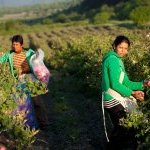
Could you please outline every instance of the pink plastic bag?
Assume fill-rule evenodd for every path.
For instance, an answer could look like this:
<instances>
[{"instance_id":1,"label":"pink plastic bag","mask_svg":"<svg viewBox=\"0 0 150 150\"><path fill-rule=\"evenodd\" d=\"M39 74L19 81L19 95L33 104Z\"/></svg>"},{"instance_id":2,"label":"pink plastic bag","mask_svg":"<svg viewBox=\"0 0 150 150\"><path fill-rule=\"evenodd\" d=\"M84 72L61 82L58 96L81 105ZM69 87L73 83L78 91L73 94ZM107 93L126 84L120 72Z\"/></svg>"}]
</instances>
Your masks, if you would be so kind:
<instances>
[{"instance_id":1,"label":"pink plastic bag","mask_svg":"<svg viewBox=\"0 0 150 150\"><path fill-rule=\"evenodd\" d=\"M40 81L45 83L48 84L50 76L50 72L45 65L43 61L44 57L44 52L40 49L38 49L35 54L31 56L30 63L32 67L34 74L39 81L40 79Z\"/></svg>"}]
</instances>

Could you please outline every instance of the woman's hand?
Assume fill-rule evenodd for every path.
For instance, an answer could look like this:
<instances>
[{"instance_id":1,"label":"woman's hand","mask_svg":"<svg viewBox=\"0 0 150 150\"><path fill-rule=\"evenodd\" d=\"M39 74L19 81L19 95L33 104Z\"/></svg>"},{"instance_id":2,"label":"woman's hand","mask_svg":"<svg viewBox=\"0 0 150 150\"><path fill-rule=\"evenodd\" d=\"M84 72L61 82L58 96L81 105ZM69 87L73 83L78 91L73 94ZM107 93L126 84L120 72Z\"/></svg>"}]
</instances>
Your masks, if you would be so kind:
<instances>
[{"instance_id":1,"label":"woman's hand","mask_svg":"<svg viewBox=\"0 0 150 150\"><path fill-rule=\"evenodd\" d=\"M0 56L4 54L3 52L0 52Z\"/></svg>"},{"instance_id":2,"label":"woman's hand","mask_svg":"<svg viewBox=\"0 0 150 150\"><path fill-rule=\"evenodd\" d=\"M145 79L143 83L143 86L146 87L150 87L150 79Z\"/></svg>"},{"instance_id":3,"label":"woman's hand","mask_svg":"<svg viewBox=\"0 0 150 150\"><path fill-rule=\"evenodd\" d=\"M142 91L133 91L132 94L132 96L141 101L144 101L144 92Z\"/></svg>"}]
</instances>

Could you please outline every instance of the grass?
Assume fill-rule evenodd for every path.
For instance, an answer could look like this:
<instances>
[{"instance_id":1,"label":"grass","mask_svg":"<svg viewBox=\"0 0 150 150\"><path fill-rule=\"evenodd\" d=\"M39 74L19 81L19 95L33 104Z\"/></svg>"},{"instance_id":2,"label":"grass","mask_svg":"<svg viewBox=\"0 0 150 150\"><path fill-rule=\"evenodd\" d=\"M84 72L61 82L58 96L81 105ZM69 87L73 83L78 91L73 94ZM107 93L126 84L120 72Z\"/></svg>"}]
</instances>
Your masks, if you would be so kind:
<instances>
[{"instance_id":1,"label":"grass","mask_svg":"<svg viewBox=\"0 0 150 150\"><path fill-rule=\"evenodd\" d=\"M131 29L136 28L145 28L149 29L149 27L148 25L144 26L138 26L131 21L127 20L126 21L122 21L112 20L104 24L92 24L88 21L90 20L77 21L73 21L66 23L52 23L46 24L38 23L32 24L31 22L32 20L28 22L23 22L16 20L11 20L4 22L0 22L0 29L1 35L7 35L18 34L22 34L37 33L45 31L64 29L66 27L78 27L95 26L101 26L101 27L105 26L114 27L116 28L117 26L119 27L123 27Z\"/></svg>"}]
</instances>

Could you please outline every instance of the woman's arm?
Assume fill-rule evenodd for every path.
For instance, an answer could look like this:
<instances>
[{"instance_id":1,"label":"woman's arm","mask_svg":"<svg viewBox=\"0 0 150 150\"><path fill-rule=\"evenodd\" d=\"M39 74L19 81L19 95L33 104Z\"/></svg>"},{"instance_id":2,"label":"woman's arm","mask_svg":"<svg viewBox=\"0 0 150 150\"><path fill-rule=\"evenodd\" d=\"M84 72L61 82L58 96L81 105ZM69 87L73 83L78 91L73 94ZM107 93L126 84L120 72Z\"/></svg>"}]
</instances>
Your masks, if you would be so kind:
<instances>
[{"instance_id":1,"label":"woman's arm","mask_svg":"<svg viewBox=\"0 0 150 150\"><path fill-rule=\"evenodd\" d=\"M123 84L130 88L132 90L143 90L143 81L139 82L134 82L130 80L129 79L126 73L125 74L125 78L124 76Z\"/></svg>"},{"instance_id":2,"label":"woman's arm","mask_svg":"<svg viewBox=\"0 0 150 150\"><path fill-rule=\"evenodd\" d=\"M9 57L10 51L9 51L5 53L0 56L0 63L2 63L7 62Z\"/></svg>"}]
</instances>

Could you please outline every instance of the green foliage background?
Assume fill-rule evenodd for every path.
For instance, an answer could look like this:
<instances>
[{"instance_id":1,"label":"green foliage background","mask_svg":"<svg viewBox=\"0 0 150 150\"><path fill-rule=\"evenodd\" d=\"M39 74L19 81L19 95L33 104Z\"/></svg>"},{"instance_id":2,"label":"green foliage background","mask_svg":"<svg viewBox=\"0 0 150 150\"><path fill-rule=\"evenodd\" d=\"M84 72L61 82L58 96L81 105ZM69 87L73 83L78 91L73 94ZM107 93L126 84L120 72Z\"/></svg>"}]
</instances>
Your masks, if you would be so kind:
<instances>
[{"instance_id":1,"label":"green foliage background","mask_svg":"<svg viewBox=\"0 0 150 150\"><path fill-rule=\"evenodd\" d=\"M150 64L149 59L150 44L149 30L145 29L129 29L120 27L113 25L115 26L89 26L71 27L49 30L45 29L45 31L32 33L28 34L24 33L23 36L25 40L25 46L31 46L35 49L40 46L45 51L45 63L51 71L52 75L49 85L49 97L46 103L50 103L47 108L54 120L48 131L50 137L52 133L58 135L52 138L50 144L52 148L66 149L72 148L73 144L76 148L80 145L87 147L90 146L87 140L93 141L101 139L100 144L104 146L105 140L103 133L101 110L101 62L103 54L107 52L111 48L111 44L115 38L119 33L128 36L132 42L128 57L124 60L125 62L126 69L131 79L135 81L140 81L148 77L150 73L149 64ZM148 130L147 125L139 128L144 131L142 133L138 132L142 138L142 141L139 137L139 141L141 145L146 141L148 135L144 135L145 130ZM8 39L11 37L7 36L2 36L1 38L5 39L1 45L1 50L5 51L4 48L11 43ZM38 86L38 82L37 84L29 84L29 89L34 93L39 92L36 90L41 90L42 86ZM146 104L144 108L148 111L149 97L145 99ZM140 121L136 123L137 127L140 126ZM142 119L147 118L148 117L144 115ZM62 144L58 145L60 139ZM109 119L107 126L110 126ZM37 88L34 91L33 87ZM3 85L4 81L1 80ZM22 140L19 141L23 144Z\"/></svg>"},{"instance_id":2,"label":"green foliage background","mask_svg":"<svg viewBox=\"0 0 150 150\"><path fill-rule=\"evenodd\" d=\"M2 64L4 65L0 65L1 76L0 77L0 120L0 134L3 138L2 134L7 135L8 139L5 141L5 137L2 142L7 143L7 148L12 149L13 147L17 147L18 150L29 146L35 141L35 137L34 136L39 132L34 129L30 129L29 127L25 127L24 122L25 124L25 113L24 111L16 112L16 115L13 115L14 111L17 110L17 106L22 103L22 101L26 99L26 96L24 92L18 89L17 91L16 87L18 86L19 82L15 79L14 79L10 73L9 69L8 64ZM6 142L7 140L10 142Z\"/></svg>"}]
</instances>

